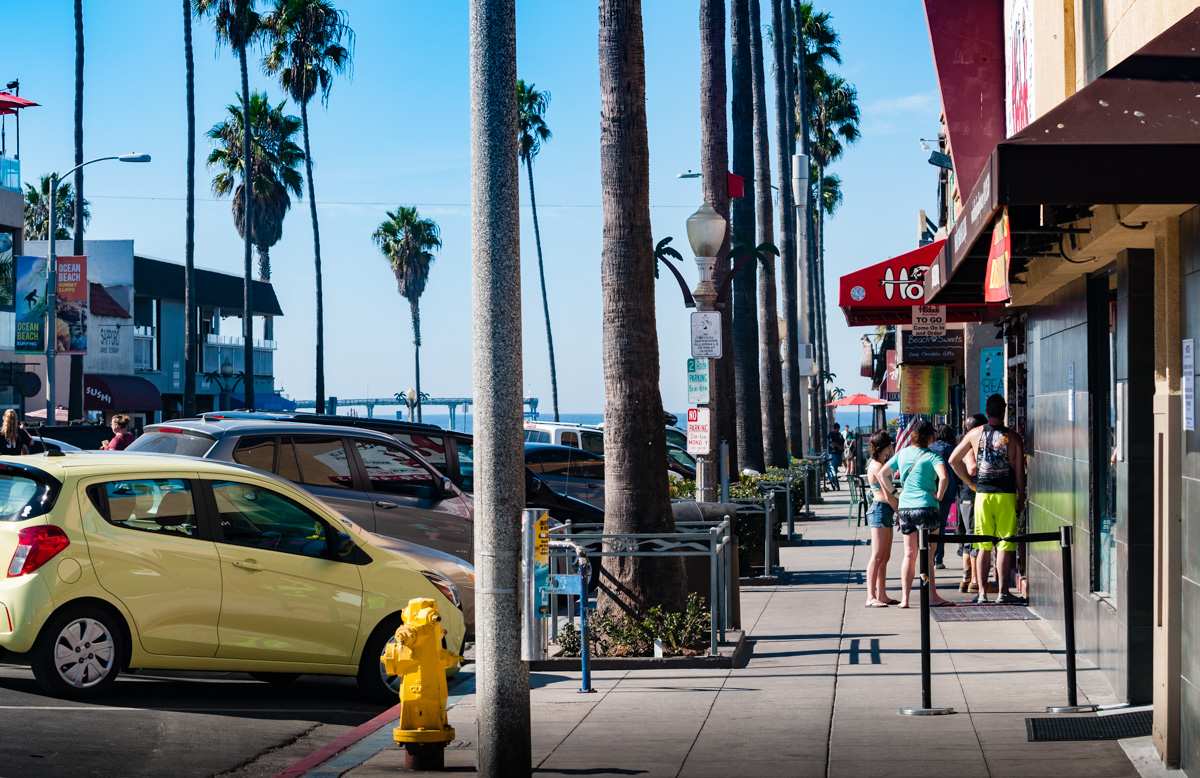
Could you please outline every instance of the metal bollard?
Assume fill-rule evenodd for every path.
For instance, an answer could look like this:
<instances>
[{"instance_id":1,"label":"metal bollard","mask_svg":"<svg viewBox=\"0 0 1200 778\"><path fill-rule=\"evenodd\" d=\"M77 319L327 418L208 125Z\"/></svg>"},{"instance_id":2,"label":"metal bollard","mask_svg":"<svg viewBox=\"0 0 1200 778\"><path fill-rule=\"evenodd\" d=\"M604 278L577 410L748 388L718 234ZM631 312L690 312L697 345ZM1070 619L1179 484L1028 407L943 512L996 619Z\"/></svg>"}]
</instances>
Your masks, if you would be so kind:
<instances>
[{"instance_id":1,"label":"metal bollard","mask_svg":"<svg viewBox=\"0 0 1200 778\"><path fill-rule=\"evenodd\" d=\"M764 557L763 576L768 577L772 574L772 553L773 517L773 503L774 505L773 493L769 492L764 496Z\"/></svg>"},{"instance_id":2,"label":"metal bollard","mask_svg":"<svg viewBox=\"0 0 1200 778\"><path fill-rule=\"evenodd\" d=\"M793 487L793 476L790 466L785 481L787 490L786 495L787 527L787 543L792 543L794 539L794 524L795 520L792 489Z\"/></svg>"},{"instance_id":3,"label":"metal bollard","mask_svg":"<svg viewBox=\"0 0 1200 778\"><path fill-rule=\"evenodd\" d=\"M898 714L908 716L930 716L954 714L955 709L947 707L932 707L931 674L930 619L929 588L929 557L928 532L924 529L919 529L918 565L920 576L920 607L922 703L920 708L901 707Z\"/></svg>"},{"instance_id":4,"label":"metal bollard","mask_svg":"<svg viewBox=\"0 0 1200 778\"><path fill-rule=\"evenodd\" d=\"M718 529L714 527L709 530L709 579L710 641L710 656L717 656L719 652L718 645L718 596L719 587L717 558L715 552L715 540Z\"/></svg>"},{"instance_id":5,"label":"metal bollard","mask_svg":"<svg viewBox=\"0 0 1200 778\"><path fill-rule=\"evenodd\" d=\"M1063 525L1060 529L1060 535L1064 604L1064 635L1066 662L1068 704L1064 706L1048 706L1047 713L1069 713L1092 712L1098 710L1098 705L1079 705L1077 693L1075 637L1074 620L1074 599L1072 549L1072 527Z\"/></svg>"},{"instance_id":6,"label":"metal bollard","mask_svg":"<svg viewBox=\"0 0 1200 778\"><path fill-rule=\"evenodd\" d=\"M728 442L723 440L720 444L720 498L723 503L728 503L730 498L730 483L729 460L729 449Z\"/></svg>"}]
</instances>

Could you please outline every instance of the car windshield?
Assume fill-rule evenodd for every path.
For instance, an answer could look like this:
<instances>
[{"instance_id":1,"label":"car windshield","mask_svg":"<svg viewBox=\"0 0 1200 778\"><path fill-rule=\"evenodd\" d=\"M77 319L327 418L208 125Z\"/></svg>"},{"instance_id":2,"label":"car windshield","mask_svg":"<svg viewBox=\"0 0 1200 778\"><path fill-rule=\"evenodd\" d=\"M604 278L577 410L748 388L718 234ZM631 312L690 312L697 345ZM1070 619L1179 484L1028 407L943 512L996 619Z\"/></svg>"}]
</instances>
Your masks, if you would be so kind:
<instances>
[{"instance_id":1,"label":"car windshield","mask_svg":"<svg viewBox=\"0 0 1200 778\"><path fill-rule=\"evenodd\" d=\"M0 472L0 521L21 521L47 513L53 506L58 490L58 483L49 477L39 478L30 473L4 470Z\"/></svg>"},{"instance_id":2,"label":"car windshield","mask_svg":"<svg viewBox=\"0 0 1200 778\"><path fill-rule=\"evenodd\" d=\"M150 453L171 454L194 456L204 456L214 443L213 439L207 436L182 432L168 432L156 431L152 429L133 441L126 450Z\"/></svg>"}]
</instances>

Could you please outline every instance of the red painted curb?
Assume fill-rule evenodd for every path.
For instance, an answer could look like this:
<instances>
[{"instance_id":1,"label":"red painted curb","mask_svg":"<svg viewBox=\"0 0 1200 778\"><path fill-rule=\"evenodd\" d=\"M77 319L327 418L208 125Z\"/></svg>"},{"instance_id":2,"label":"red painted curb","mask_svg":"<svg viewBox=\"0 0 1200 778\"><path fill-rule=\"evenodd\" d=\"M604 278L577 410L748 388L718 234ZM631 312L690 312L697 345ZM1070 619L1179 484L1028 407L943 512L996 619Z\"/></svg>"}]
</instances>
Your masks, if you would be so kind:
<instances>
[{"instance_id":1,"label":"red painted curb","mask_svg":"<svg viewBox=\"0 0 1200 778\"><path fill-rule=\"evenodd\" d=\"M399 715L399 705L396 705L332 741L328 744L291 765L281 772L276 774L274 778L298 778L314 768L318 767L386 725L397 722Z\"/></svg>"}]
</instances>

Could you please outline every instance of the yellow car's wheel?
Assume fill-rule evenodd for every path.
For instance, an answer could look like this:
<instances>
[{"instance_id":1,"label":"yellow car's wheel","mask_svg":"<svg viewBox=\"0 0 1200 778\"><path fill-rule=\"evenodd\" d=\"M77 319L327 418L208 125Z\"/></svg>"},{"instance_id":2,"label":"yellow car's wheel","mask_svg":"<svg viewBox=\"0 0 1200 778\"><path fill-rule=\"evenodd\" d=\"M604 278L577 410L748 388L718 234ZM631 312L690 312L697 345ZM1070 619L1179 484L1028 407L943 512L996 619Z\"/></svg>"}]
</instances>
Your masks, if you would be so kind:
<instances>
[{"instance_id":1,"label":"yellow car's wheel","mask_svg":"<svg viewBox=\"0 0 1200 778\"><path fill-rule=\"evenodd\" d=\"M363 695L371 700L383 703L398 703L399 681L397 677L388 675L381 660L381 656L388 641L393 640L397 629L402 625L401 615L395 614L378 625L367 641L361 658L357 678L358 686Z\"/></svg>"},{"instance_id":2,"label":"yellow car's wheel","mask_svg":"<svg viewBox=\"0 0 1200 778\"><path fill-rule=\"evenodd\" d=\"M110 687L117 677L124 654L124 633L113 614L102 608L86 605L67 608L54 615L44 627L31 653L30 660L35 677L41 687L54 696L77 698L88 698L100 695Z\"/></svg>"}]
</instances>

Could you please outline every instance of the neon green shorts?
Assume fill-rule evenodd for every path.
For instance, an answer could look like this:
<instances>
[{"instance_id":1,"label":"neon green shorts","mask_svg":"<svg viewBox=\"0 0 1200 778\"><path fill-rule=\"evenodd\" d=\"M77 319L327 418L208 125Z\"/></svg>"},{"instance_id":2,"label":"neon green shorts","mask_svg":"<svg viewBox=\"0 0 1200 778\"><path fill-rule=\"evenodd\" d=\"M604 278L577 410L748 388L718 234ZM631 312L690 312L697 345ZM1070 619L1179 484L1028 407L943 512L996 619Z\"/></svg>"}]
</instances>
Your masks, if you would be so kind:
<instances>
[{"instance_id":1,"label":"neon green shorts","mask_svg":"<svg viewBox=\"0 0 1200 778\"><path fill-rule=\"evenodd\" d=\"M996 536L1002 538L1016 535L1018 531L1017 502L1017 495L1013 493L977 493L975 497L974 510L974 531L979 534ZM996 544L1001 551L1012 551L1016 549L1016 543L1009 541L1002 541L997 544L991 542L975 543L975 549L991 551Z\"/></svg>"}]
</instances>

